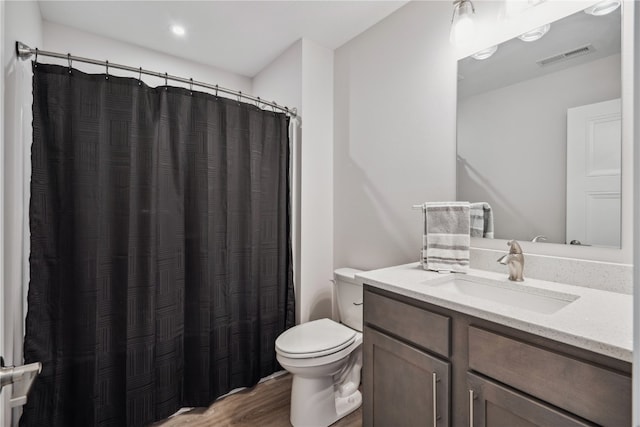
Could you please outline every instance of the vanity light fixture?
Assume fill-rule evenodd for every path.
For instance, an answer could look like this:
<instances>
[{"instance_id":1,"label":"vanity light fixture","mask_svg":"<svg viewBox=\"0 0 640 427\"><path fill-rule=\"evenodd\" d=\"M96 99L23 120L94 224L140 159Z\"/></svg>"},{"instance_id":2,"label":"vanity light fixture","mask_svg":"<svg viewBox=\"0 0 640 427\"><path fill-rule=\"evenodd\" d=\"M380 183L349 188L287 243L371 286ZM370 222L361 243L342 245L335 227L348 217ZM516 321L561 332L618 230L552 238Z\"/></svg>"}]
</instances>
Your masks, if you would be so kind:
<instances>
[{"instance_id":1,"label":"vanity light fixture","mask_svg":"<svg viewBox=\"0 0 640 427\"><path fill-rule=\"evenodd\" d=\"M614 11L621 6L621 0L604 0L584 10L585 13L595 16L602 16L610 13Z\"/></svg>"},{"instance_id":2,"label":"vanity light fixture","mask_svg":"<svg viewBox=\"0 0 640 427\"><path fill-rule=\"evenodd\" d=\"M179 25L172 25L171 28L172 33L177 36L181 37L185 35L186 32L184 27L183 27Z\"/></svg>"},{"instance_id":3,"label":"vanity light fixture","mask_svg":"<svg viewBox=\"0 0 640 427\"><path fill-rule=\"evenodd\" d=\"M517 37L524 42L530 42L538 40L544 36L548 32L550 28L550 24L546 24L546 25L539 27L524 33Z\"/></svg>"},{"instance_id":4,"label":"vanity light fixture","mask_svg":"<svg viewBox=\"0 0 640 427\"><path fill-rule=\"evenodd\" d=\"M486 59L490 57L497 51L498 47L499 46L495 45L488 48L479 51L471 55L471 57L477 60L482 60Z\"/></svg>"},{"instance_id":5,"label":"vanity light fixture","mask_svg":"<svg viewBox=\"0 0 640 427\"><path fill-rule=\"evenodd\" d=\"M454 46L463 46L470 43L473 37L475 30L475 24L472 17L475 13L475 9L471 0L456 0L453 2L454 6L453 14L451 22L450 41Z\"/></svg>"}]
</instances>

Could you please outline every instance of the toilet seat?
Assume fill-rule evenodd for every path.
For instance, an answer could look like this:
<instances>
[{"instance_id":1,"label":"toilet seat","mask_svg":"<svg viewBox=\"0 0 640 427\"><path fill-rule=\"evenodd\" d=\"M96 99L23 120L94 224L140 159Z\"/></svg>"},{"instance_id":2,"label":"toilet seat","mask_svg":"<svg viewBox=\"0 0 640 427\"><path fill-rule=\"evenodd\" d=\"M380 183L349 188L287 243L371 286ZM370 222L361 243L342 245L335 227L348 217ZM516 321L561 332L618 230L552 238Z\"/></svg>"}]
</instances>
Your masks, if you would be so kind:
<instances>
[{"instance_id":1,"label":"toilet seat","mask_svg":"<svg viewBox=\"0 0 640 427\"><path fill-rule=\"evenodd\" d=\"M315 358L324 356L338 352L349 346L356 340L357 332L341 324L325 318L301 324L294 327L286 331L277 338L275 345L277 353L285 357L293 359L300 359Z\"/></svg>"}]
</instances>

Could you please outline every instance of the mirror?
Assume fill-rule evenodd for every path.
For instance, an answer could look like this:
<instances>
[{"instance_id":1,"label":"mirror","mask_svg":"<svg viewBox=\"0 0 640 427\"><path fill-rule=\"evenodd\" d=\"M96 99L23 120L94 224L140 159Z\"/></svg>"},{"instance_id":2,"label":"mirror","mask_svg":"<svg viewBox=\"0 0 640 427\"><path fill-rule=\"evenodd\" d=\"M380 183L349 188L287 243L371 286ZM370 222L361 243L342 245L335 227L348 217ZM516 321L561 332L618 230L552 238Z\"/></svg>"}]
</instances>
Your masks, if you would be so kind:
<instances>
[{"instance_id":1,"label":"mirror","mask_svg":"<svg viewBox=\"0 0 640 427\"><path fill-rule=\"evenodd\" d=\"M551 23L548 32L540 39L528 42L515 38L498 45L496 51L487 59L475 59L476 54L458 61L457 167L457 199L473 202L487 202L491 208L494 238L619 248L621 229L621 110L621 7L611 13L597 17L582 11Z\"/></svg>"}]
</instances>

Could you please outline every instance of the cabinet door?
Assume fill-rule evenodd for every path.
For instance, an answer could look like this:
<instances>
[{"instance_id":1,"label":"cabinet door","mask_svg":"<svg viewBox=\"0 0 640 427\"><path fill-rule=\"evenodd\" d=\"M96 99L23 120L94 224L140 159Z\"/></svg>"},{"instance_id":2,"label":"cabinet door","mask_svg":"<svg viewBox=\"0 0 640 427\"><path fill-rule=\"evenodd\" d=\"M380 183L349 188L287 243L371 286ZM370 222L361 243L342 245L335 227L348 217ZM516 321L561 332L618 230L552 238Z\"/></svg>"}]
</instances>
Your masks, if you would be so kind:
<instances>
[{"instance_id":1,"label":"cabinet door","mask_svg":"<svg viewBox=\"0 0 640 427\"><path fill-rule=\"evenodd\" d=\"M594 426L596 425L581 420L533 398L502 386L496 383L468 372L467 377L467 383L469 391L469 408L470 416L473 420L470 427L575 427Z\"/></svg>"},{"instance_id":2,"label":"cabinet door","mask_svg":"<svg viewBox=\"0 0 640 427\"><path fill-rule=\"evenodd\" d=\"M378 427L400 426L404 427L421 426L449 427L450 407L450 367L448 363L366 326L364 331L363 392L363 426Z\"/></svg>"}]
</instances>

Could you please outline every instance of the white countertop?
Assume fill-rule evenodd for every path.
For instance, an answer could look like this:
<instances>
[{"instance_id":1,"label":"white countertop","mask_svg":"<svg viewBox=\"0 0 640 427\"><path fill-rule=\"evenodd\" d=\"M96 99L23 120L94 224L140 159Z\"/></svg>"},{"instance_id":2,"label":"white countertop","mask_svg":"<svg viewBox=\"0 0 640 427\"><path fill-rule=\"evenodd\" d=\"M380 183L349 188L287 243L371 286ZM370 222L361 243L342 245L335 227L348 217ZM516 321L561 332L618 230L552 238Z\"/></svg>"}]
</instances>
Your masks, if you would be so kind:
<instances>
[{"instance_id":1,"label":"white countertop","mask_svg":"<svg viewBox=\"0 0 640 427\"><path fill-rule=\"evenodd\" d=\"M416 263L359 273L355 276L357 281L375 287L517 329L632 363L633 296L630 295L527 278L519 284L534 288L575 295L580 297L552 314L543 314L477 297L449 292L436 285L454 274L443 274L424 270ZM467 275L455 275L462 277L471 276L499 281L501 286L507 287L510 283L507 278L507 273L503 274L471 269Z\"/></svg>"}]
</instances>

